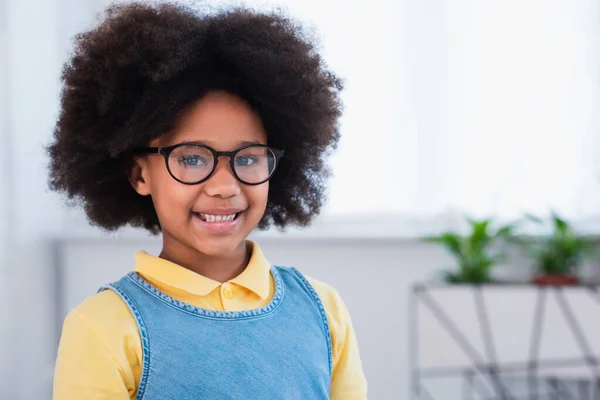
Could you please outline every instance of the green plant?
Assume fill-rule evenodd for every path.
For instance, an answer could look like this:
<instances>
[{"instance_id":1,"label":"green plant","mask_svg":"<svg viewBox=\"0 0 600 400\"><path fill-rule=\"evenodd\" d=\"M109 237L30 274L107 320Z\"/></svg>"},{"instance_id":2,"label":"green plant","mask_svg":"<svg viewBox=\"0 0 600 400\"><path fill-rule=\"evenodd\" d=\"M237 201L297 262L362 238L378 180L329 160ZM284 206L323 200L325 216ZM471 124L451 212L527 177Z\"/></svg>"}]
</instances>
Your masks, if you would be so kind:
<instances>
[{"instance_id":1,"label":"green plant","mask_svg":"<svg viewBox=\"0 0 600 400\"><path fill-rule=\"evenodd\" d=\"M592 242L589 240L576 234L569 223L554 212L551 213L552 230L551 234L533 240L531 244L526 245L530 255L536 259L536 269L538 274L547 275L563 275L561 276L573 275L578 269L586 255L592 255ZM528 219L536 223L541 224L544 220L532 215L527 215Z\"/></svg>"},{"instance_id":2,"label":"green plant","mask_svg":"<svg viewBox=\"0 0 600 400\"><path fill-rule=\"evenodd\" d=\"M457 271L444 271L444 279L450 283L467 283L478 284L492 282L491 269L499 262L506 258L506 244L511 240L515 225L511 224L505 225L495 229L491 228L492 220L488 219L477 220L467 219L470 226L470 232L466 237L454 232L447 232L437 236L423 238L427 242L441 244L457 259L459 267Z\"/></svg>"}]
</instances>

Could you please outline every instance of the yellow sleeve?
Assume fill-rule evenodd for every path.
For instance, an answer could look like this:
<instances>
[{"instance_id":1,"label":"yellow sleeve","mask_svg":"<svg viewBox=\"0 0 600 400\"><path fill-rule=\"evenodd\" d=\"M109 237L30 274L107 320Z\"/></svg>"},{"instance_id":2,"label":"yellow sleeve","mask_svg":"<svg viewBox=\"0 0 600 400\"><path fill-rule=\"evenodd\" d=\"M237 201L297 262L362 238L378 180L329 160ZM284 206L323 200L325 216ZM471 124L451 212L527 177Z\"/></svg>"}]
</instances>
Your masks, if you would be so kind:
<instances>
[{"instance_id":1,"label":"yellow sleeve","mask_svg":"<svg viewBox=\"0 0 600 400\"><path fill-rule=\"evenodd\" d=\"M141 371L141 344L135 321L126 306L116 294L110 291L104 291L88 299L68 315L64 323L55 368L53 395L54 400L80 399L93 400L129 400L135 397Z\"/></svg>"},{"instance_id":2,"label":"yellow sleeve","mask_svg":"<svg viewBox=\"0 0 600 400\"><path fill-rule=\"evenodd\" d=\"M348 309L337 292L332 287L311 278L307 278L321 299L327 315L330 330L332 345L332 367L331 400L367 400L367 383L364 374L360 357L358 345Z\"/></svg>"}]
</instances>

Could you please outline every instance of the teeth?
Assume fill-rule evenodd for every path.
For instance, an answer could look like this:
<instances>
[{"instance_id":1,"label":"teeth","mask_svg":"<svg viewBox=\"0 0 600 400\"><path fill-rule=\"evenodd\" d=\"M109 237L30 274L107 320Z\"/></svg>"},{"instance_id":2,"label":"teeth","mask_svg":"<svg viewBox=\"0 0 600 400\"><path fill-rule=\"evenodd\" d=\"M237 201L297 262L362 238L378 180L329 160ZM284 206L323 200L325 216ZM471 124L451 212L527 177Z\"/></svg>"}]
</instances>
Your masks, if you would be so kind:
<instances>
[{"instance_id":1,"label":"teeth","mask_svg":"<svg viewBox=\"0 0 600 400\"><path fill-rule=\"evenodd\" d=\"M200 213L200 217L204 220L208 222L225 222L233 220L237 214L227 215L215 215Z\"/></svg>"}]
</instances>

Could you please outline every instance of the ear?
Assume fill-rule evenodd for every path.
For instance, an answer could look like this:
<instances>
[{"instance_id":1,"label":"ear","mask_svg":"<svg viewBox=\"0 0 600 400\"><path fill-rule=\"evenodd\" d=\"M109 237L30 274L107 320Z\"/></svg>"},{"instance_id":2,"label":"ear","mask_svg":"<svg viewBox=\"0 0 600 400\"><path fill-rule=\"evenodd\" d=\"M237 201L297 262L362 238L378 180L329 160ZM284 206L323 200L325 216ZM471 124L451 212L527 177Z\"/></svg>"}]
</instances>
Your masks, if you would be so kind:
<instances>
[{"instance_id":1,"label":"ear","mask_svg":"<svg viewBox=\"0 0 600 400\"><path fill-rule=\"evenodd\" d=\"M132 186L137 193L143 196L150 195L149 166L145 157L135 157L131 162L130 166L128 169L127 173L129 181Z\"/></svg>"}]
</instances>

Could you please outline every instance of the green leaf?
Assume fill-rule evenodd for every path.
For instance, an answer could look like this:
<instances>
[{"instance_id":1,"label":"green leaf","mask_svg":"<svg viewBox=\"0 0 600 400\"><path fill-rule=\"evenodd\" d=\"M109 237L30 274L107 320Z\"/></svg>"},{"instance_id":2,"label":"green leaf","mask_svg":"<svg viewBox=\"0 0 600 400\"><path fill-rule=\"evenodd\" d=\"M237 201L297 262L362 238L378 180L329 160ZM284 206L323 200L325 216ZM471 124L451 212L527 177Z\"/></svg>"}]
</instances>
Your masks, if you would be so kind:
<instances>
[{"instance_id":1,"label":"green leaf","mask_svg":"<svg viewBox=\"0 0 600 400\"><path fill-rule=\"evenodd\" d=\"M543 219L532 214L528 213L525 214L525 219L532 221L532 222L540 224L544 222Z\"/></svg>"},{"instance_id":2,"label":"green leaf","mask_svg":"<svg viewBox=\"0 0 600 400\"><path fill-rule=\"evenodd\" d=\"M468 236L461 236L453 232L448 232L432 237L426 237L425 241L442 245L456 257L458 262L458 270L450 272L446 271L444 275L444 281L452 283L462 283L479 284L492 282L491 270L497 263L506 259L508 246L514 238L513 232L519 221L508 224L492 229L492 222L491 218L483 219L466 218L472 228ZM496 243L500 244L502 251L491 252L492 246Z\"/></svg>"},{"instance_id":3,"label":"green leaf","mask_svg":"<svg viewBox=\"0 0 600 400\"><path fill-rule=\"evenodd\" d=\"M535 265L538 271L545 274L571 274L581 263L591 246L591 242L585 238L577 236L573 231L568 221L561 217L553 209L550 213L550 220L553 230L549 236L534 238L520 243L520 246L525 249L529 256L535 259ZM530 214L526 214L525 218L541 224L541 219ZM513 243L519 243L516 239Z\"/></svg>"},{"instance_id":4,"label":"green leaf","mask_svg":"<svg viewBox=\"0 0 600 400\"><path fill-rule=\"evenodd\" d=\"M479 221L472 221L472 232L469 240L471 248L476 251L480 251L482 249L491 241L491 237L488 233L488 228L490 224L490 220L483 220Z\"/></svg>"},{"instance_id":5,"label":"green leaf","mask_svg":"<svg viewBox=\"0 0 600 400\"><path fill-rule=\"evenodd\" d=\"M551 213L554 226L555 230L555 233L558 233L562 235L567 233L570 229L569 224L557 214L553 211Z\"/></svg>"},{"instance_id":6,"label":"green leaf","mask_svg":"<svg viewBox=\"0 0 600 400\"><path fill-rule=\"evenodd\" d=\"M501 227L497 230L496 235L496 236L504 238L508 238L512 237L514 229L515 229L515 225L510 224Z\"/></svg>"},{"instance_id":7,"label":"green leaf","mask_svg":"<svg viewBox=\"0 0 600 400\"><path fill-rule=\"evenodd\" d=\"M449 271L446 271L444 275L444 279L447 283L451 283L455 284L457 283L461 283L461 278L454 273Z\"/></svg>"},{"instance_id":8,"label":"green leaf","mask_svg":"<svg viewBox=\"0 0 600 400\"><path fill-rule=\"evenodd\" d=\"M437 243L442 245L453 254L458 257L462 259L462 238L457 234L453 232L448 232L436 237L429 237L425 238L425 242Z\"/></svg>"}]
</instances>

